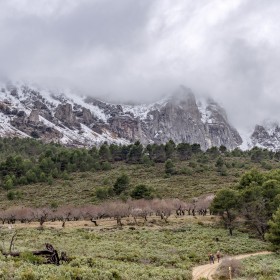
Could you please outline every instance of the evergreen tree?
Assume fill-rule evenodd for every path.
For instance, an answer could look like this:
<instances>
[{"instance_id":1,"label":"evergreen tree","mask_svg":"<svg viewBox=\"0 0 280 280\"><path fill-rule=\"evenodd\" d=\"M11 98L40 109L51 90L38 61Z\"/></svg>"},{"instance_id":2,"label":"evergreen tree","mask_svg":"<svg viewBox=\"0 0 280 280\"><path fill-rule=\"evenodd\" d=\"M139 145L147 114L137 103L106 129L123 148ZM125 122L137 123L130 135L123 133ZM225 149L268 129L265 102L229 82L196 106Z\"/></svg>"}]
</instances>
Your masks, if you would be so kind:
<instances>
[{"instance_id":1,"label":"evergreen tree","mask_svg":"<svg viewBox=\"0 0 280 280\"><path fill-rule=\"evenodd\" d=\"M97 148L94 146L88 151L88 152L91 157L96 160L99 160L99 156Z\"/></svg>"},{"instance_id":2,"label":"evergreen tree","mask_svg":"<svg viewBox=\"0 0 280 280\"><path fill-rule=\"evenodd\" d=\"M116 195L119 195L126 190L127 190L127 189L129 185L129 178L126 174L122 174L121 176L117 178L116 182L114 184L113 189Z\"/></svg>"},{"instance_id":3,"label":"evergreen tree","mask_svg":"<svg viewBox=\"0 0 280 280\"><path fill-rule=\"evenodd\" d=\"M195 143L191 145L192 153L197 154L202 152L201 149L201 148L200 144Z\"/></svg>"},{"instance_id":4,"label":"evergreen tree","mask_svg":"<svg viewBox=\"0 0 280 280\"><path fill-rule=\"evenodd\" d=\"M206 153L213 159L217 158L219 156L220 152L217 147L213 146L215 147L208 148L210 149L207 149Z\"/></svg>"},{"instance_id":5,"label":"evergreen tree","mask_svg":"<svg viewBox=\"0 0 280 280\"><path fill-rule=\"evenodd\" d=\"M222 144L219 148L219 151L224 154L227 150L227 148L223 145Z\"/></svg>"},{"instance_id":6,"label":"evergreen tree","mask_svg":"<svg viewBox=\"0 0 280 280\"><path fill-rule=\"evenodd\" d=\"M222 157L219 157L216 161L216 165L215 163L216 167L220 168L224 165L224 161Z\"/></svg>"},{"instance_id":7,"label":"evergreen tree","mask_svg":"<svg viewBox=\"0 0 280 280\"><path fill-rule=\"evenodd\" d=\"M104 144L102 144L99 150L99 157L101 162L108 161L110 161L112 157L111 158L111 153L108 145L106 141Z\"/></svg>"},{"instance_id":8,"label":"evergreen tree","mask_svg":"<svg viewBox=\"0 0 280 280\"><path fill-rule=\"evenodd\" d=\"M251 160L254 162L259 163L265 158L265 154L263 150L257 147L255 147L250 151L251 153Z\"/></svg>"},{"instance_id":9,"label":"evergreen tree","mask_svg":"<svg viewBox=\"0 0 280 280\"><path fill-rule=\"evenodd\" d=\"M160 145L154 144L152 147L152 160L155 162L162 163L166 161L166 154L165 145L161 144Z\"/></svg>"},{"instance_id":10,"label":"evergreen tree","mask_svg":"<svg viewBox=\"0 0 280 280\"><path fill-rule=\"evenodd\" d=\"M171 159L168 159L165 163L165 173L170 175L175 174L175 168L174 164Z\"/></svg>"},{"instance_id":11,"label":"evergreen tree","mask_svg":"<svg viewBox=\"0 0 280 280\"><path fill-rule=\"evenodd\" d=\"M274 250L279 251L280 249L280 206L277 211L275 213L270 221L268 222L269 228L268 232L265 236L266 240L270 241L273 245Z\"/></svg>"},{"instance_id":12,"label":"evergreen tree","mask_svg":"<svg viewBox=\"0 0 280 280\"><path fill-rule=\"evenodd\" d=\"M176 143L175 145L174 141L170 140L166 143L165 148L166 157L167 159L171 159L175 156L174 155L176 148Z\"/></svg>"},{"instance_id":13,"label":"evergreen tree","mask_svg":"<svg viewBox=\"0 0 280 280\"><path fill-rule=\"evenodd\" d=\"M130 149L132 145L124 145L122 146L121 147L121 159L123 160L127 160Z\"/></svg>"},{"instance_id":14,"label":"evergreen tree","mask_svg":"<svg viewBox=\"0 0 280 280\"><path fill-rule=\"evenodd\" d=\"M224 222L225 227L227 227L229 231L230 235L232 235L233 228L235 219L239 204L239 196L237 192L233 190L227 189L223 189L218 192L213 201L211 205L211 211L215 214L219 214L222 218Z\"/></svg>"},{"instance_id":15,"label":"evergreen tree","mask_svg":"<svg viewBox=\"0 0 280 280\"><path fill-rule=\"evenodd\" d=\"M133 145L131 147L128 155L127 162L130 163L141 163L143 154L143 147L139 141L138 141Z\"/></svg>"},{"instance_id":16,"label":"evergreen tree","mask_svg":"<svg viewBox=\"0 0 280 280\"><path fill-rule=\"evenodd\" d=\"M178 144L177 148L177 152L178 156L181 161L188 160L191 158L192 154L192 148L190 144L186 143L182 143Z\"/></svg>"},{"instance_id":17,"label":"evergreen tree","mask_svg":"<svg viewBox=\"0 0 280 280\"><path fill-rule=\"evenodd\" d=\"M265 180L264 175L257 170L255 169L253 169L248 172L247 172L242 176L239 184L239 188L245 188L251 185L251 184L256 185L257 185L261 186Z\"/></svg>"},{"instance_id":18,"label":"evergreen tree","mask_svg":"<svg viewBox=\"0 0 280 280\"><path fill-rule=\"evenodd\" d=\"M112 160L115 161L121 161L122 159L122 151L120 146L115 144L111 144L109 147L111 155L112 155Z\"/></svg>"}]
</instances>

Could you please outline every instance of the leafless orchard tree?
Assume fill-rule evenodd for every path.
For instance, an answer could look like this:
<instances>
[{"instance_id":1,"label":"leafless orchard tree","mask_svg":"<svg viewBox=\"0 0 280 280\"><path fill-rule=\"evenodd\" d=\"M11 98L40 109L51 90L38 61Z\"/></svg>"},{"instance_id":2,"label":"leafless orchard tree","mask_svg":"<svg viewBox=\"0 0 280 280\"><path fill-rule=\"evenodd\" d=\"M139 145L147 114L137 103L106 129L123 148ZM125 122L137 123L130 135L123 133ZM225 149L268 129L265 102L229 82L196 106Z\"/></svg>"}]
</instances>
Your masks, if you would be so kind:
<instances>
[{"instance_id":1,"label":"leafless orchard tree","mask_svg":"<svg viewBox=\"0 0 280 280\"><path fill-rule=\"evenodd\" d=\"M66 205L64 206L60 206L54 213L58 220L62 221L62 227L66 227L65 226L66 221L70 221L73 217L73 211L74 207L70 205Z\"/></svg>"},{"instance_id":2,"label":"leafless orchard tree","mask_svg":"<svg viewBox=\"0 0 280 280\"><path fill-rule=\"evenodd\" d=\"M141 218L144 219L144 224L147 220L148 215L151 215L153 211L151 205L151 200L147 200L141 199L139 200L132 200L128 201L129 206L130 210L130 213L134 220L136 225L138 224L137 222L137 218Z\"/></svg>"},{"instance_id":3,"label":"leafless orchard tree","mask_svg":"<svg viewBox=\"0 0 280 280\"><path fill-rule=\"evenodd\" d=\"M214 195L210 194L212 195L205 195L197 198L196 204L196 208L199 215L201 215L205 216L207 214L207 210L208 210L214 198Z\"/></svg>"},{"instance_id":4,"label":"leafless orchard tree","mask_svg":"<svg viewBox=\"0 0 280 280\"><path fill-rule=\"evenodd\" d=\"M16 221L17 209L18 211L17 207L12 207L4 211L5 222L6 220L8 224L14 224Z\"/></svg>"},{"instance_id":5,"label":"leafless orchard tree","mask_svg":"<svg viewBox=\"0 0 280 280\"><path fill-rule=\"evenodd\" d=\"M33 217L33 209L29 207L17 207L15 210L15 216L16 220L21 222L22 223L30 223L32 221Z\"/></svg>"},{"instance_id":6,"label":"leafless orchard tree","mask_svg":"<svg viewBox=\"0 0 280 280\"><path fill-rule=\"evenodd\" d=\"M52 210L50 208L46 207L42 208L37 208L33 209L34 220L39 221L40 226L42 227L43 225L47 220L50 215L51 217Z\"/></svg>"},{"instance_id":7,"label":"leafless orchard tree","mask_svg":"<svg viewBox=\"0 0 280 280\"><path fill-rule=\"evenodd\" d=\"M0 210L0 219L4 225L4 223L15 223L16 221L25 222L38 221L41 227L47 221L54 221L58 220L62 221L62 227L65 227L66 222L71 220L76 221L82 219L92 221L97 226L100 219L108 217L116 220L118 226L122 226L122 218L132 216L136 225L141 218L146 223L150 215L155 214L161 217L161 219L167 222L169 216L173 213L178 216L185 215L187 211L189 215L194 215L197 213L202 215L206 215L208 209L213 199L214 195L206 195L194 199L187 203L179 199L159 199L147 200L143 199L137 200L129 200L125 203L119 200L115 201L106 201L98 205L85 205L83 206L63 205L54 210L47 207L38 208L18 207L12 207L6 210Z\"/></svg>"},{"instance_id":8,"label":"leafless orchard tree","mask_svg":"<svg viewBox=\"0 0 280 280\"><path fill-rule=\"evenodd\" d=\"M117 226L122 227L123 225L121 219L130 215L130 211L129 206L128 204L120 201L115 201L113 202L109 202L103 205L104 209L104 212L109 216L114 218L117 222Z\"/></svg>"},{"instance_id":9,"label":"leafless orchard tree","mask_svg":"<svg viewBox=\"0 0 280 280\"><path fill-rule=\"evenodd\" d=\"M102 206L98 205L86 205L81 208L80 209L80 216L84 218L85 220L89 220L95 224L96 227L97 225L97 220L103 218L105 214L104 215L104 210Z\"/></svg>"},{"instance_id":10,"label":"leafless orchard tree","mask_svg":"<svg viewBox=\"0 0 280 280\"><path fill-rule=\"evenodd\" d=\"M7 220L7 215L5 210L0 210L0 219L2 224L6 224L5 223Z\"/></svg>"},{"instance_id":11,"label":"leafless orchard tree","mask_svg":"<svg viewBox=\"0 0 280 280\"><path fill-rule=\"evenodd\" d=\"M152 208L156 214L157 215L159 215L163 221L164 220L166 223L168 218L169 217L174 209L174 207L172 203L172 200L168 200L154 199L152 204Z\"/></svg>"}]
</instances>

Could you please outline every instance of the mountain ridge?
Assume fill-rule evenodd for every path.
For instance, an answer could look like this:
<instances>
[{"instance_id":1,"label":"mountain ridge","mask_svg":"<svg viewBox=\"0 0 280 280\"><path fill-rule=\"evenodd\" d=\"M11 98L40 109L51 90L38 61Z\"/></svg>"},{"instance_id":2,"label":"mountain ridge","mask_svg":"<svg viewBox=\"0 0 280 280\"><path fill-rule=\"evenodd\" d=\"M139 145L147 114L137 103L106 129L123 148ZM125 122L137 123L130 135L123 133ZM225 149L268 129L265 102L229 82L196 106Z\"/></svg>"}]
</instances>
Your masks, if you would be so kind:
<instances>
[{"instance_id":1,"label":"mountain ridge","mask_svg":"<svg viewBox=\"0 0 280 280\"><path fill-rule=\"evenodd\" d=\"M191 144L196 143L200 144L203 150L216 146L224 145L229 149L239 148L243 141L237 130L229 123L226 112L219 104L212 99L198 99L189 88L181 86L171 95L151 104L127 105L104 102L96 98L76 95L69 91L65 93L43 89L22 83L7 84L1 83L0 88L0 136L35 137L47 142L52 141L68 145L89 147L95 145L99 145L105 141L109 143L126 144L140 140L143 144L156 143L165 143L171 139L176 143L187 142Z\"/></svg>"}]
</instances>

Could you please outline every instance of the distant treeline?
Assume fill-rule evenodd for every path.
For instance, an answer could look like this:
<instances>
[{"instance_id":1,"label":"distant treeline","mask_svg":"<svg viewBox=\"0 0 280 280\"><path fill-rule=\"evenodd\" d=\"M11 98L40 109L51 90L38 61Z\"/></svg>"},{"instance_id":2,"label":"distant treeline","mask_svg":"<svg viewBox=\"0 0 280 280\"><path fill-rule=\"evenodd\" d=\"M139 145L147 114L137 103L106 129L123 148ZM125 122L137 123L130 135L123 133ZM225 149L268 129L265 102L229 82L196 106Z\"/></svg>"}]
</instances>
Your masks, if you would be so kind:
<instances>
[{"instance_id":1,"label":"distant treeline","mask_svg":"<svg viewBox=\"0 0 280 280\"><path fill-rule=\"evenodd\" d=\"M106 170L110 169L113 163L122 161L128 164L145 164L150 165L156 163L162 163L167 162L167 173L168 171L168 166L172 166L169 161L184 161L189 160L194 156L198 157L200 162L206 163L210 160L217 159L217 166L223 165L223 156L232 157L248 157L255 162L260 162L266 159L280 159L280 152L274 152L258 148L254 148L249 151L242 151L238 148L232 151L227 151L226 147L213 147L203 152L199 144L181 143L177 145L171 140L165 144L151 144L144 146L138 141L133 144L127 145L120 145L104 143L99 147L92 147L91 149L67 147L54 143L45 144L35 139L3 138L0 141L0 182L2 187L9 189L13 186L18 185L24 185L39 182L47 182L51 184L54 178L62 178L67 179L70 172L82 172L89 171Z\"/></svg>"}]
</instances>

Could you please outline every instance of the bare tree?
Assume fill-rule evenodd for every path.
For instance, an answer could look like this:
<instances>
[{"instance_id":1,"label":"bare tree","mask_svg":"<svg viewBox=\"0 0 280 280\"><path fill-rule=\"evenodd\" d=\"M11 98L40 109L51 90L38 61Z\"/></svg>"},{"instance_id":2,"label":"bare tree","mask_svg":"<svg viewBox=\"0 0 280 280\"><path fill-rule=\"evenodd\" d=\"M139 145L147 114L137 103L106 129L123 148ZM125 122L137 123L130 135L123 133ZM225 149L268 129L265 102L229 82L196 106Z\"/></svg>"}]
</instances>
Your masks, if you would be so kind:
<instances>
[{"instance_id":1,"label":"bare tree","mask_svg":"<svg viewBox=\"0 0 280 280\"><path fill-rule=\"evenodd\" d=\"M199 215L201 215L205 216L207 214L207 210L208 210L214 198L214 195L205 195L198 197L196 203L196 208Z\"/></svg>"},{"instance_id":2,"label":"bare tree","mask_svg":"<svg viewBox=\"0 0 280 280\"><path fill-rule=\"evenodd\" d=\"M137 225L137 218L144 218L144 224L147 220L148 215L151 215L153 211L151 207L151 201L149 200L142 199L138 200L134 200L128 201L129 206L130 210L130 214L131 214L134 220L136 225Z\"/></svg>"},{"instance_id":3,"label":"bare tree","mask_svg":"<svg viewBox=\"0 0 280 280\"><path fill-rule=\"evenodd\" d=\"M39 208L33 209L33 213L35 220L39 221L40 226L42 227L44 223L45 223L52 212L50 208L46 207L42 208Z\"/></svg>"},{"instance_id":4,"label":"bare tree","mask_svg":"<svg viewBox=\"0 0 280 280\"><path fill-rule=\"evenodd\" d=\"M129 209L129 205L120 201L113 201L115 202L110 202L103 204L104 210L105 213L111 217L112 217L117 221L117 225L121 227L123 226L121 219L125 217L128 217L130 213Z\"/></svg>"},{"instance_id":5,"label":"bare tree","mask_svg":"<svg viewBox=\"0 0 280 280\"><path fill-rule=\"evenodd\" d=\"M19 207L15 209L15 216L16 220L21 222L22 223L30 223L32 221L33 217L33 209L28 207Z\"/></svg>"},{"instance_id":6,"label":"bare tree","mask_svg":"<svg viewBox=\"0 0 280 280\"><path fill-rule=\"evenodd\" d=\"M56 211L55 214L58 220L62 221L62 227L65 227L65 223L73 218L73 211L74 207L70 205L60 206Z\"/></svg>"},{"instance_id":7,"label":"bare tree","mask_svg":"<svg viewBox=\"0 0 280 280\"><path fill-rule=\"evenodd\" d=\"M172 202L172 200L166 200L154 199L152 204L152 208L156 214L156 215L160 215L161 219L167 222L168 217L170 216L175 207L174 206Z\"/></svg>"}]
</instances>

